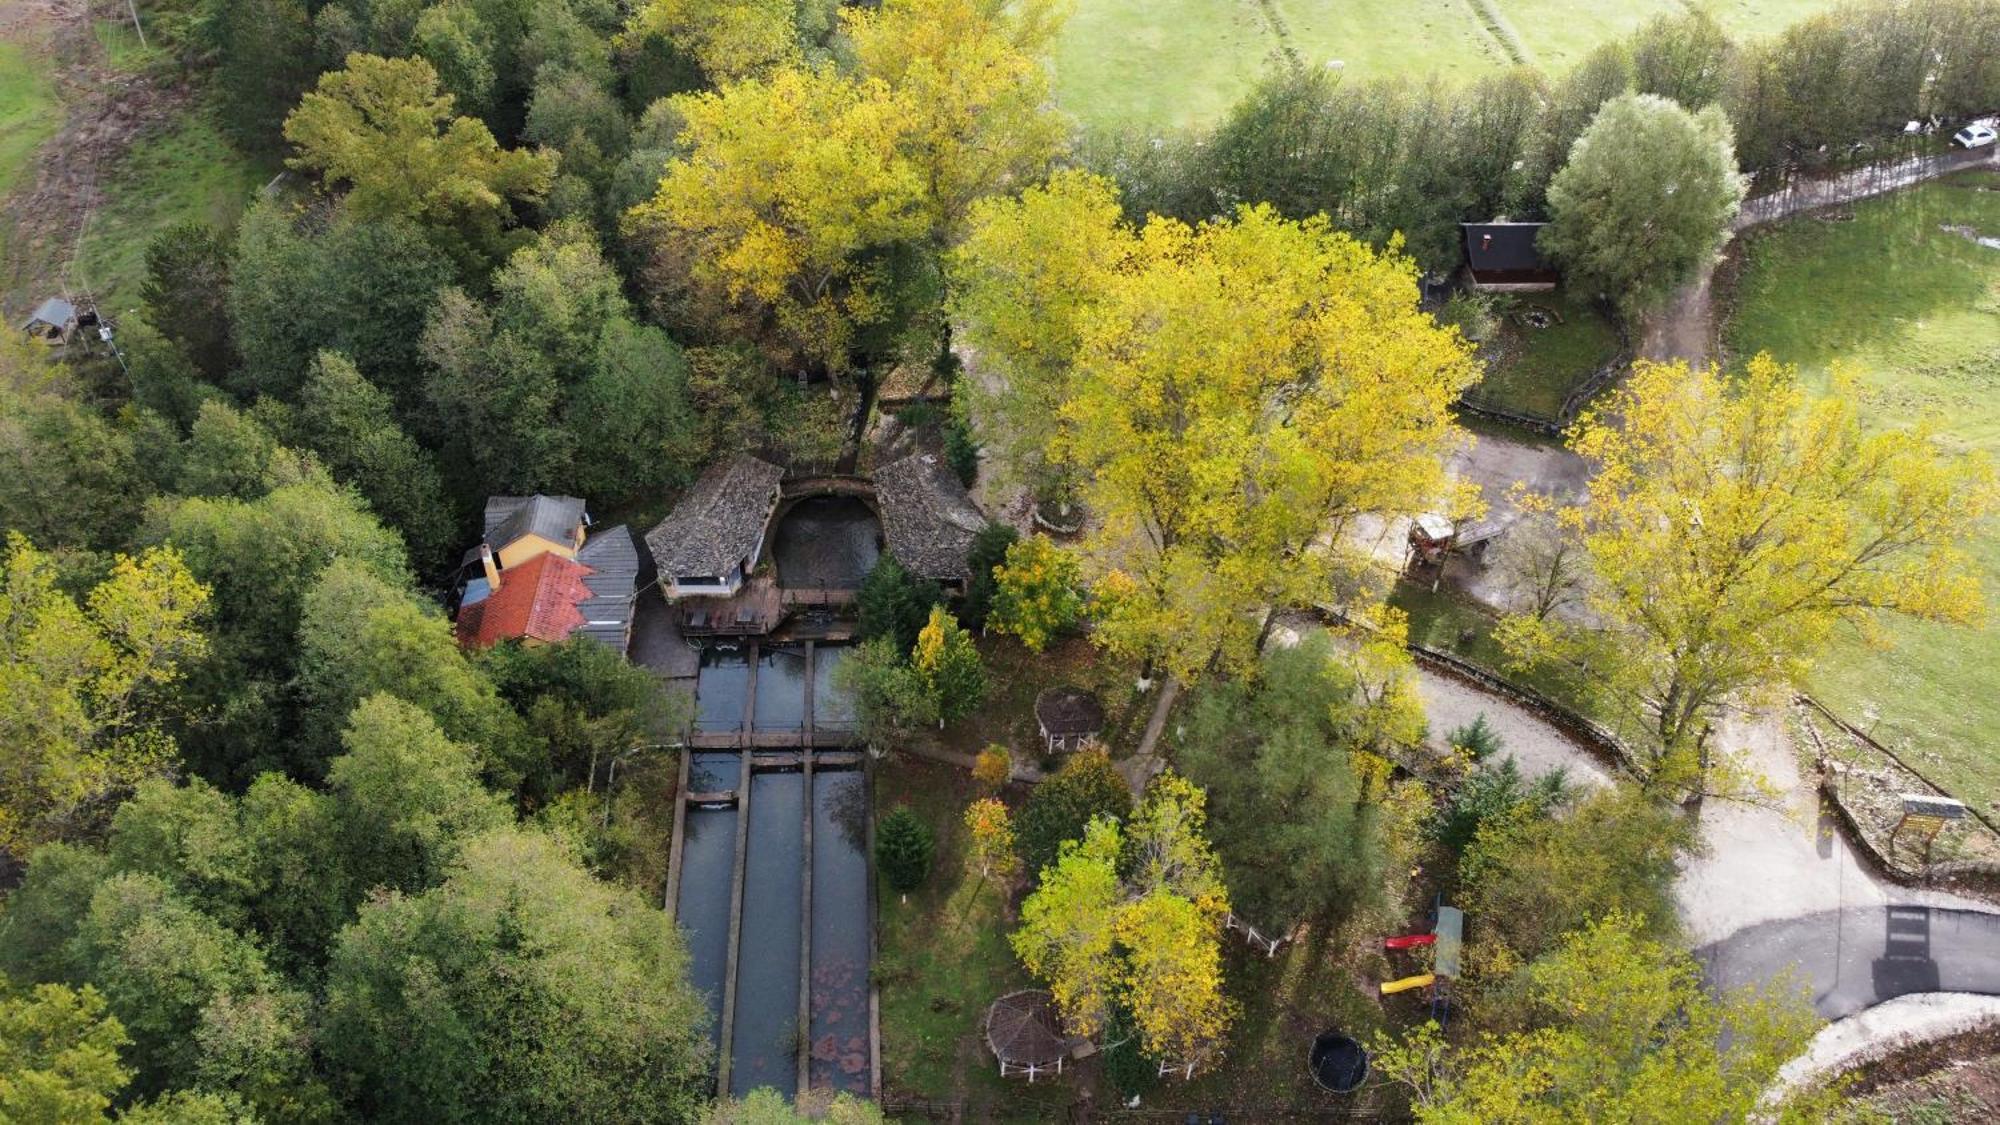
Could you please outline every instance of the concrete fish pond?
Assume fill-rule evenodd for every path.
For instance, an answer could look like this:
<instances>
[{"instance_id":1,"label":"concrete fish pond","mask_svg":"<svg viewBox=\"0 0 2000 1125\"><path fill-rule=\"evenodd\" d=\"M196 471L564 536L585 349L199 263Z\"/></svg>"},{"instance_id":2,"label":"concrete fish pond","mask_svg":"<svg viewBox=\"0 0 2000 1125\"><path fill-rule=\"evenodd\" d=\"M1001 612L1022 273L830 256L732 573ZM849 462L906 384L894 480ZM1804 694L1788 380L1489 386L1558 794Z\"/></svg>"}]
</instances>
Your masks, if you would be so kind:
<instances>
[{"instance_id":1,"label":"concrete fish pond","mask_svg":"<svg viewBox=\"0 0 2000 1125\"><path fill-rule=\"evenodd\" d=\"M692 983L708 997L717 1052L717 1090L737 1097L767 1085L791 1097L807 1086L872 1094L877 1066L869 984L873 945L868 842L868 785L862 756L854 751L801 748L784 751L688 751L666 903L689 939ZM795 682L804 695L804 671Z\"/></svg>"}]
</instances>

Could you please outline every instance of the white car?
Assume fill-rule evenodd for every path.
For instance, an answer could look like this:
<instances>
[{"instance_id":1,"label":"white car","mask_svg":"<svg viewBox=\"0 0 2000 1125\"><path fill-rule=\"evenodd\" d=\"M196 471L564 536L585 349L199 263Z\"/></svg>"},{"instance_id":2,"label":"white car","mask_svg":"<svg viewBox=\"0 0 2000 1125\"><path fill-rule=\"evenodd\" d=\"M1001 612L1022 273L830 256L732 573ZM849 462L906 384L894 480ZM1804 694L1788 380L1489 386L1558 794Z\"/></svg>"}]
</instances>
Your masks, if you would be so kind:
<instances>
[{"instance_id":1,"label":"white car","mask_svg":"<svg viewBox=\"0 0 2000 1125\"><path fill-rule=\"evenodd\" d=\"M2000 138L2000 132L1994 125L1986 123L1974 123L1958 131L1952 138L1952 144L1968 150L1992 145Z\"/></svg>"}]
</instances>

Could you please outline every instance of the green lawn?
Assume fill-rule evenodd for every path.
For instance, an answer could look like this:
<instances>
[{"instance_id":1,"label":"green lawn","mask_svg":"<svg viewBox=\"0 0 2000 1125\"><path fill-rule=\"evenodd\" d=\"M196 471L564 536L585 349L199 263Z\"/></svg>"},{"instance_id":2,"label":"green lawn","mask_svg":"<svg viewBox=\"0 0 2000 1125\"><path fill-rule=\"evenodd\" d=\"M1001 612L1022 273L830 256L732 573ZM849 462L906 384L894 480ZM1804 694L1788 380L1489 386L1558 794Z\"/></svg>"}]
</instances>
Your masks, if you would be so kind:
<instances>
[{"instance_id":1,"label":"green lawn","mask_svg":"<svg viewBox=\"0 0 2000 1125\"><path fill-rule=\"evenodd\" d=\"M61 124L60 108L42 58L18 44L0 41L0 198L9 193L30 169L34 152Z\"/></svg>"},{"instance_id":2,"label":"green lawn","mask_svg":"<svg viewBox=\"0 0 2000 1125\"><path fill-rule=\"evenodd\" d=\"M1272 66L1339 67L1343 73L1366 77L1439 73L1452 78L1512 64L1510 53L1482 20L1476 0L1077 0L1073 16L1053 52L1058 100L1088 124L1169 126L1214 122ZM1486 0L1503 25L1512 29L1530 62L1559 73L1601 42L1626 34L1655 15L1683 10L1681 0ZM1765 35L1807 14L1832 8L1835 0L1715 0L1709 8L1734 35Z\"/></svg>"},{"instance_id":3,"label":"green lawn","mask_svg":"<svg viewBox=\"0 0 2000 1125\"><path fill-rule=\"evenodd\" d=\"M1854 207L1852 221L1793 220L1748 241L1727 343L1736 358L1760 349L1800 366L1810 380L1823 387L1829 367L1843 363L1859 378L1870 425L1898 427L1930 412L1940 416L1950 441L2000 454L2000 253L1939 229L1948 222L2000 237L2000 175L1974 172ZM1810 681L1815 694L1890 745L1916 751L1913 761L1955 794L1988 810L2000 805L2000 630L2000 520L1969 546L1986 585L1986 624L1977 630L1890 621L1891 650L1876 652L1852 637L1826 656Z\"/></svg>"},{"instance_id":4,"label":"green lawn","mask_svg":"<svg viewBox=\"0 0 2000 1125\"><path fill-rule=\"evenodd\" d=\"M144 271L144 254L148 241L161 230L182 221L199 220L222 228L232 224L276 171L276 165L249 159L225 142L205 108L197 106L166 131L140 139L111 171L104 192L105 206L94 214L81 246L75 278L93 289L101 306L115 316L131 312Z\"/></svg>"},{"instance_id":5,"label":"green lawn","mask_svg":"<svg viewBox=\"0 0 2000 1125\"><path fill-rule=\"evenodd\" d=\"M1559 292L1503 297L1498 304L1500 325L1492 340L1480 347L1486 373L1480 384L1467 397L1477 403L1557 421L1564 403L1574 388L1617 355L1620 343L1616 328L1592 303L1572 299ZM1560 322L1544 328L1526 327L1517 318L1519 314L1540 309L1560 318Z\"/></svg>"}]
</instances>

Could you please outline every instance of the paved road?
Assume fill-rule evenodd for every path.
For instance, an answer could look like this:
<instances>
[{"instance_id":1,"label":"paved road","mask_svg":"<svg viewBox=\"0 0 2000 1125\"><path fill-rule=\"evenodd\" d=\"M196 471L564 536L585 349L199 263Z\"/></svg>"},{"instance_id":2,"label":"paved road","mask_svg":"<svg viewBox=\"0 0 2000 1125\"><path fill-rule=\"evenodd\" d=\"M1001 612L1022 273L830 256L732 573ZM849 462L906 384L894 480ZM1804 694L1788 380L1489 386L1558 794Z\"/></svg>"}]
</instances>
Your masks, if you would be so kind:
<instances>
[{"instance_id":1,"label":"paved road","mask_svg":"<svg viewBox=\"0 0 2000 1125\"><path fill-rule=\"evenodd\" d=\"M1695 951L1712 985L1722 989L1767 982L1789 969L1811 986L1816 1009L1826 1019L1838 1019L1900 995L1940 991L2000 995L2000 913L1914 905L1895 905L1829 911L1754 924Z\"/></svg>"}]
</instances>

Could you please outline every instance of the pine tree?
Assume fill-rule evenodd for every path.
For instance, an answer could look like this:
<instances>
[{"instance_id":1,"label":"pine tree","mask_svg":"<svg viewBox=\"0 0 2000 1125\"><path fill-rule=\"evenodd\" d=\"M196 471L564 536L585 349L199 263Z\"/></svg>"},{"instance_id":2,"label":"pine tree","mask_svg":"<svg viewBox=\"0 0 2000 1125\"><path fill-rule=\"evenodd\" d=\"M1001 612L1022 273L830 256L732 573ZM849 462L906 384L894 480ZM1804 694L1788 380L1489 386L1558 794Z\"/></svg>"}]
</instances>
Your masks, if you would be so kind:
<instances>
[{"instance_id":1,"label":"pine tree","mask_svg":"<svg viewBox=\"0 0 2000 1125\"><path fill-rule=\"evenodd\" d=\"M919 888L928 876L934 852L934 837L931 829L906 806L899 806L882 818L877 828L876 863L891 888L902 895Z\"/></svg>"}]
</instances>

